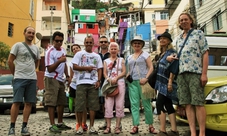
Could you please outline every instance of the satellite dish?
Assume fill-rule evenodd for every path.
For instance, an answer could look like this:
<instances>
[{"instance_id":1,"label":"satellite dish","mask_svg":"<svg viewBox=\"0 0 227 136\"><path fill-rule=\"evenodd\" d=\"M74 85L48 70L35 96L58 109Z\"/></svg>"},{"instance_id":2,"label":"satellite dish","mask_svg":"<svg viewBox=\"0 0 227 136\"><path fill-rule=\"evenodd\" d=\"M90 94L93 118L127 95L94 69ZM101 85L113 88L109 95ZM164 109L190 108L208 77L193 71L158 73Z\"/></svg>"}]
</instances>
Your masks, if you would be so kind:
<instances>
[{"instance_id":1,"label":"satellite dish","mask_svg":"<svg viewBox=\"0 0 227 136\"><path fill-rule=\"evenodd\" d=\"M44 50L42 47L39 47L39 53L42 54Z\"/></svg>"},{"instance_id":2,"label":"satellite dish","mask_svg":"<svg viewBox=\"0 0 227 136\"><path fill-rule=\"evenodd\" d=\"M36 38L40 40L42 39L42 37L41 33L37 32L36 34Z\"/></svg>"}]
</instances>

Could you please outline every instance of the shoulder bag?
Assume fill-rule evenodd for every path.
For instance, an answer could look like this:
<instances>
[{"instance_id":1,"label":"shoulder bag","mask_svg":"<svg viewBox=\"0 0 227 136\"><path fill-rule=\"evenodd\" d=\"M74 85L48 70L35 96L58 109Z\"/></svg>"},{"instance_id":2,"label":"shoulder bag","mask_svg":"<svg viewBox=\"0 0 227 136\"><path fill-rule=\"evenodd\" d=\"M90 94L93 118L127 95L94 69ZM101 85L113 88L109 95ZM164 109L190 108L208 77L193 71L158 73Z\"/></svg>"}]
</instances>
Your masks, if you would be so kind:
<instances>
[{"instance_id":1,"label":"shoulder bag","mask_svg":"<svg viewBox=\"0 0 227 136\"><path fill-rule=\"evenodd\" d=\"M31 55L35 62L37 60L36 56L28 46L25 42L22 42L23 45L27 48Z\"/></svg>"},{"instance_id":2,"label":"shoulder bag","mask_svg":"<svg viewBox=\"0 0 227 136\"><path fill-rule=\"evenodd\" d=\"M148 82L147 81L144 85L140 85L142 90L142 98L144 99L148 99L155 98L156 94L154 89L150 86ZM138 68L138 66L136 66L138 74L139 74L139 75L141 79L140 70Z\"/></svg>"}]
</instances>

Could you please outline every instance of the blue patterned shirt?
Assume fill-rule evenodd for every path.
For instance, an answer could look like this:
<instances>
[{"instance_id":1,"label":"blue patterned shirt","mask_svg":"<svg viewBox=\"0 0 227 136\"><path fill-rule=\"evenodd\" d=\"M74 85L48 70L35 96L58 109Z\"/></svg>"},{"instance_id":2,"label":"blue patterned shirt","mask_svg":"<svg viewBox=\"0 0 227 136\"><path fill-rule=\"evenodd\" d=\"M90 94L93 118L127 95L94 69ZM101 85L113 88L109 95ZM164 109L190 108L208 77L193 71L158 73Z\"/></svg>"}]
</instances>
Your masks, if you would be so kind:
<instances>
[{"instance_id":1,"label":"blue patterned shirt","mask_svg":"<svg viewBox=\"0 0 227 136\"><path fill-rule=\"evenodd\" d=\"M193 30L183 48L180 58L179 74L185 72L191 72L201 74L203 65L202 62L203 54L208 50L209 50L208 44L203 32L200 30ZM182 46L184 42L183 33L177 38L176 47L176 48L179 54L180 49Z\"/></svg>"}]
</instances>

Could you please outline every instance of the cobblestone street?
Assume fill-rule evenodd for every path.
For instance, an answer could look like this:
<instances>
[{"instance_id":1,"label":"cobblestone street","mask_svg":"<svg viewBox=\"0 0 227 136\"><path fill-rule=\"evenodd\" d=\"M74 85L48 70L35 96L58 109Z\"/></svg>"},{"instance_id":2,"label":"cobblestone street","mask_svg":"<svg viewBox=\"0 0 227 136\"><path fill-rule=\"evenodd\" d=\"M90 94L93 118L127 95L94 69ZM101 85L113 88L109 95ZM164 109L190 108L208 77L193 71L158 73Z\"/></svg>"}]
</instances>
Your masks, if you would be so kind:
<instances>
[{"instance_id":1,"label":"cobblestone street","mask_svg":"<svg viewBox=\"0 0 227 136\"><path fill-rule=\"evenodd\" d=\"M29 132L30 130L32 136L59 136L57 135L66 136L71 136L76 135L75 132L75 124L76 120L74 115L69 116L65 113L64 120L65 123L73 128L72 130L64 131L63 130L61 134L56 134L50 133L48 129L50 125L49 124L48 113L44 111L39 109L36 114L31 114L30 119L28 124ZM122 120L122 124L123 128L122 133L118 135L120 136L127 136L131 135L130 131L132 127L131 115L129 111L125 109L125 116ZM2 123L0 129L0 135L2 136L6 136L8 133L10 118L9 114L4 114L6 115L0 115L0 122ZM148 126L145 124L144 119L144 115L142 112L141 115L140 121L141 123L139 127L139 133L135 136L143 136L148 135L146 136L151 136L153 135L148 132ZM21 113L18 117L16 125L16 135L20 135L20 131L22 122L22 115ZM188 125L183 123L178 123L178 129L180 133L180 134L188 130ZM96 118L94 127L98 130L98 126L103 124L104 120L105 119L97 119ZM154 115L154 125L157 130L159 127L158 119L157 115ZM107 136L111 136L116 134L113 134L113 133L115 125L115 119L112 119L112 127L111 125L112 134L104 134ZM104 135L103 130L99 130L98 136L99 135ZM170 125L171 124L167 123L168 130L170 130ZM85 136L90 135L85 132L83 135ZM88 118L87 123L89 126L89 120ZM57 121L57 120L58 119L54 120Z\"/></svg>"},{"instance_id":2,"label":"cobblestone street","mask_svg":"<svg viewBox=\"0 0 227 136\"><path fill-rule=\"evenodd\" d=\"M64 114L64 118L63 120L65 123L73 128L72 130L64 131L63 130L61 134L56 134L50 133L48 129L49 129L50 124L49 123L48 113L46 112L41 108L40 110L39 108L36 114L31 114L30 119L28 124L29 132L30 130L32 136L72 136L76 135L75 130L75 125L76 119L75 121L75 116L71 114L70 117L68 114ZM118 136L131 136L130 131L132 127L132 123L131 116L130 112L127 110L125 110L125 116L122 120L122 124L123 128L122 133L118 134ZM8 114L0 115L0 120L1 124L0 131L0 136L5 136L9 133L8 132L10 120L9 112ZM151 136L156 135L148 133L148 126L145 124L144 119L144 115L145 114L141 113L140 123L141 123L139 127L139 133L134 136ZM189 128L187 124L179 122L177 122L178 130L180 134L180 136L184 136L182 135L189 130ZM16 125L16 136L20 135L21 126L22 122L22 115L21 113L18 117ZM206 136L226 136L227 134L222 132L207 130L206 132ZM102 125L104 123L104 119L97 119L96 118L94 127L98 130L98 126ZM158 115L154 115L154 128L159 129ZM114 136L115 119L113 119L111 128L112 132L111 134L106 134L104 135L107 136ZM99 130L99 131L98 135L102 136L103 135L103 130ZM171 124L167 123L167 131L170 130L170 125ZM84 132L83 136L86 136L91 135L86 132ZM87 123L89 126L89 120L88 118ZM55 120L57 123L57 118Z\"/></svg>"}]
</instances>

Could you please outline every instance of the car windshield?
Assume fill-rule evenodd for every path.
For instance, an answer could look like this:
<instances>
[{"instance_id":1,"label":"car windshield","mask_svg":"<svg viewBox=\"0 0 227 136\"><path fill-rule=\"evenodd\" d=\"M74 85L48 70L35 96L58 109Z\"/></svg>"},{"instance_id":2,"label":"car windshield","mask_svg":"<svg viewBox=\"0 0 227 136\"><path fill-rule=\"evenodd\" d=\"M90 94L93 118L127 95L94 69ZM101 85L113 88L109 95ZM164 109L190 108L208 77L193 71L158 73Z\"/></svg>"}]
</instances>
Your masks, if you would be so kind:
<instances>
[{"instance_id":1,"label":"car windshield","mask_svg":"<svg viewBox=\"0 0 227 136\"><path fill-rule=\"evenodd\" d=\"M12 75L0 75L0 85L12 85L12 81L13 77Z\"/></svg>"}]
</instances>

